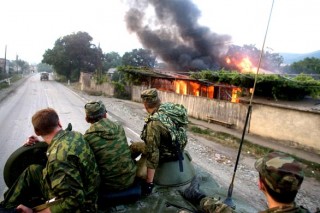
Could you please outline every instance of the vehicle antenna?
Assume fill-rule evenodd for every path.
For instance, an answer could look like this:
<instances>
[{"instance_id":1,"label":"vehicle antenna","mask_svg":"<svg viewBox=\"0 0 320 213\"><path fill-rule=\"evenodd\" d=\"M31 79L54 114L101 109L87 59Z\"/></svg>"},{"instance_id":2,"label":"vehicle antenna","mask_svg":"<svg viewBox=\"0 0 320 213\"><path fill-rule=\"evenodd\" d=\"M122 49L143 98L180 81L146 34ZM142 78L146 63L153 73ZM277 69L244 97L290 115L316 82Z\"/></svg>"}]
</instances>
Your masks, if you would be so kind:
<instances>
[{"instance_id":1,"label":"vehicle antenna","mask_svg":"<svg viewBox=\"0 0 320 213\"><path fill-rule=\"evenodd\" d=\"M273 10L274 0L272 2L269 17L265 34L262 47L260 54L258 66L254 81L253 90L251 94L250 103L249 101L248 109L245 122L239 147L236 161L232 178L231 182L229 186L227 197L224 201L225 204L235 209L236 206L235 205L232 200L232 196L234 181L239 159L241 153L242 145L244 140L245 134L247 127L248 122L252 108L252 102L255 90L257 79L258 74L260 69L265 44L268 31L272 13Z\"/></svg>"}]
</instances>

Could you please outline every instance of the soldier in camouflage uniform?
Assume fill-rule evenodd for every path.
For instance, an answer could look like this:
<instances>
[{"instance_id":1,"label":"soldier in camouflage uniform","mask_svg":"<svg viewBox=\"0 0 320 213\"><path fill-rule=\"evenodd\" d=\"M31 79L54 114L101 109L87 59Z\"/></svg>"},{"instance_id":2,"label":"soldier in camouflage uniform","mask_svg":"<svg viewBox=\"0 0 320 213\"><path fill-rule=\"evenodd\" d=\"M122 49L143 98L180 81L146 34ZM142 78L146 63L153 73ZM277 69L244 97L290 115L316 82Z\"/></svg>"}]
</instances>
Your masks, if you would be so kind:
<instances>
[{"instance_id":1,"label":"soldier in camouflage uniform","mask_svg":"<svg viewBox=\"0 0 320 213\"><path fill-rule=\"evenodd\" d=\"M127 188L134 183L136 175L136 166L134 161L131 157L131 154L124 129L121 125L108 119L107 118L107 112L104 104L100 101L93 101L85 104L86 120L91 125L84 135L85 140L89 143L95 155L101 175L101 191L108 192L119 191Z\"/></svg>"},{"instance_id":2,"label":"soldier in camouflage uniform","mask_svg":"<svg viewBox=\"0 0 320 213\"><path fill-rule=\"evenodd\" d=\"M98 188L100 181L99 171L95 159L94 155L88 144L80 133L72 131L67 131L63 130L57 113L52 108L47 108L39 111L34 114L32 118L32 122L36 135L41 136L48 145L47 154L48 160L45 166L37 165L31 165L22 173L14 184L4 195L4 201L0 204L7 208L16 208L21 212L32 212L29 200L33 197L41 197L44 202L55 198L59 201L54 204L48 205L44 207L46 212L96 212L97 208ZM32 141L39 141L34 135Z\"/></svg>"},{"instance_id":3,"label":"soldier in camouflage uniform","mask_svg":"<svg viewBox=\"0 0 320 213\"><path fill-rule=\"evenodd\" d=\"M269 209L260 212L263 213L279 213L283 212L290 213L301 213L310 212L302 206L297 206L294 200L303 180L304 176L302 169L302 165L292 157L284 153L278 152L272 152L259 159L255 163L255 167L259 173L259 188L264 193L267 200ZM204 212L209 213L219 212L226 213L235 212L234 210L219 200L215 198L207 196L199 190L199 182L196 177L187 189L183 192L183 196L190 201L199 205Z\"/></svg>"},{"instance_id":4,"label":"soldier in camouflage uniform","mask_svg":"<svg viewBox=\"0 0 320 213\"><path fill-rule=\"evenodd\" d=\"M148 116L145 120L145 125L141 135L142 140L145 142L145 150L147 171L146 182L142 186L142 190L143 194L147 195L151 193L153 188L153 182L155 171L159 163L167 161L174 161L178 160L177 150L172 141L172 137L166 125L165 125L158 119L154 119L156 113L157 113L161 103L156 89L153 88L145 90L141 93L141 97L146 110L148 112ZM183 151L185 144L180 151ZM185 136L186 139L186 133Z\"/></svg>"}]
</instances>

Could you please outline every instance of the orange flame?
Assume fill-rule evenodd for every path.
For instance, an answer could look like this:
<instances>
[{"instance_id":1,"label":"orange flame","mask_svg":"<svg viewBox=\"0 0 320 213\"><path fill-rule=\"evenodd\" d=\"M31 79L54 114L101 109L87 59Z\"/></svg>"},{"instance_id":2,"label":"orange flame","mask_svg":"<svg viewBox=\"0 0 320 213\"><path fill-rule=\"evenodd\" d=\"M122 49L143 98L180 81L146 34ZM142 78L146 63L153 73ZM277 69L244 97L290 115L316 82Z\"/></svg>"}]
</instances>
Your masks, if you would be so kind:
<instances>
[{"instance_id":1,"label":"orange flame","mask_svg":"<svg viewBox=\"0 0 320 213\"><path fill-rule=\"evenodd\" d=\"M240 72L249 73L255 73L257 72L257 68L254 66L253 65L249 57L247 56L246 56L241 59L235 58L226 57L226 59L225 59L227 64L236 66L240 71Z\"/></svg>"},{"instance_id":2,"label":"orange flame","mask_svg":"<svg viewBox=\"0 0 320 213\"><path fill-rule=\"evenodd\" d=\"M241 89L239 88L234 88L233 87L232 92L231 102L235 103L239 103L239 96L238 98L240 91L241 93Z\"/></svg>"},{"instance_id":3,"label":"orange flame","mask_svg":"<svg viewBox=\"0 0 320 213\"><path fill-rule=\"evenodd\" d=\"M187 83L185 81L181 80L177 80L176 82L175 80L176 93L181 94L182 94L186 95L187 93Z\"/></svg>"}]
</instances>

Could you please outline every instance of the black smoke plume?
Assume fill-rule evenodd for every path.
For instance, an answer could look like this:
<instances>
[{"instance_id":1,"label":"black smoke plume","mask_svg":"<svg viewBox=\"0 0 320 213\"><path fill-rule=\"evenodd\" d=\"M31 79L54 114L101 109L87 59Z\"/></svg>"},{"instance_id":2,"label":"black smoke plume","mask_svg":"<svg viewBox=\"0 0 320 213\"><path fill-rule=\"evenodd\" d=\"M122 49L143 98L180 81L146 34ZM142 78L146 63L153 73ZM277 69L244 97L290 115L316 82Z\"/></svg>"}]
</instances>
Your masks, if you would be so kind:
<instances>
[{"instance_id":1,"label":"black smoke plume","mask_svg":"<svg viewBox=\"0 0 320 213\"><path fill-rule=\"evenodd\" d=\"M129 0L128 2L131 6L125 17L128 30L135 33L138 37L144 48L149 49L158 57L169 65L171 69L177 70L195 70L214 69L220 67L220 56L226 53L231 37L227 35L218 35L217 33L211 32L209 28L199 25L198 20L202 13L191 0ZM153 19L147 17L150 11L154 11Z\"/></svg>"}]
</instances>

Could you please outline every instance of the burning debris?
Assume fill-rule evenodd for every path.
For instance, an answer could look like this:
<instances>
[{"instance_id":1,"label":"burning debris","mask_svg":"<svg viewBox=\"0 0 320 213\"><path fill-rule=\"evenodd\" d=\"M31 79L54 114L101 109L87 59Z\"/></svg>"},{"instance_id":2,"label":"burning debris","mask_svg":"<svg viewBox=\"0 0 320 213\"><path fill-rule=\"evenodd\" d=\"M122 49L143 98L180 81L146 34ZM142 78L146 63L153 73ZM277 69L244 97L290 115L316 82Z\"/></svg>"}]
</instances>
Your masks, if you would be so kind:
<instances>
[{"instance_id":1,"label":"burning debris","mask_svg":"<svg viewBox=\"0 0 320 213\"><path fill-rule=\"evenodd\" d=\"M153 54L160 58L169 65L172 70L192 70L217 69L221 67L224 59L223 55L225 55L228 49L228 43L230 43L231 37L227 35L221 35L211 32L209 28L199 25L198 20L202 13L191 0L129 0L130 9L127 13L125 18L129 31L136 33L142 44L145 48L152 50ZM150 13L155 13L150 17Z\"/></svg>"}]
</instances>

